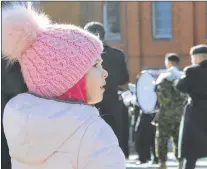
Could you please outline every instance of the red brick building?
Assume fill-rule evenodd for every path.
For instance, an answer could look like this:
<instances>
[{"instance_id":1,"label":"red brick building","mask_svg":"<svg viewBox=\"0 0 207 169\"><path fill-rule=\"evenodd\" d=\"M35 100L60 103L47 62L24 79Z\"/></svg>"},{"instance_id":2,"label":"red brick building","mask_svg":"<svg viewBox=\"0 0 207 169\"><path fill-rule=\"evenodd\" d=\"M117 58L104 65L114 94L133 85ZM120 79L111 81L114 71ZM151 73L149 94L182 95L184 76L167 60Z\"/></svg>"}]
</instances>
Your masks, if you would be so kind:
<instances>
[{"instance_id":1,"label":"red brick building","mask_svg":"<svg viewBox=\"0 0 207 169\"><path fill-rule=\"evenodd\" d=\"M181 58L181 66L183 67L190 64L189 49L194 45L204 43L202 44L207 44L207 2L146 2L106 2L102 1L98 2L59 2L41 2L38 4L45 12L49 14L54 21L59 21L67 23L72 23L78 25L83 26L90 21L98 21L104 24L106 31L106 40L108 44L122 49L128 58L128 63L131 80L134 83L136 75L140 72L140 70L147 67L160 68L164 66L163 64L164 54L168 52L175 52L179 54Z\"/></svg>"}]
</instances>

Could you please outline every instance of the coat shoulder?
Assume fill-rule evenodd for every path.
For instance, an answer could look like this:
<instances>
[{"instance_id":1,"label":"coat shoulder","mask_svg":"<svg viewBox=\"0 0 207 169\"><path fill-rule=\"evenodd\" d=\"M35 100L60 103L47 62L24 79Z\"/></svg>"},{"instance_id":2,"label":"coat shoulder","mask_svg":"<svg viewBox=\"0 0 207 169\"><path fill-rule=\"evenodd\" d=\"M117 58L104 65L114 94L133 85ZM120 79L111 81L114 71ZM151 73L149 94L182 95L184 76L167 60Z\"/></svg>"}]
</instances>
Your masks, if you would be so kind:
<instances>
[{"instance_id":1,"label":"coat shoulder","mask_svg":"<svg viewBox=\"0 0 207 169\"><path fill-rule=\"evenodd\" d=\"M198 65L190 65L192 66L188 66L184 68L184 72L189 72L194 71L200 68L200 66Z\"/></svg>"},{"instance_id":2,"label":"coat shoulder","mask_svg":"<svg viewBox=\"0 0 207 169\"><path fill-rule=\"evenodd\" d=\"M109 46L105 47L106 52L107 51L110 51L118 55L122 56L123 55L124 57L124 53L123 50Z\"/></svg>"}]
</instances>

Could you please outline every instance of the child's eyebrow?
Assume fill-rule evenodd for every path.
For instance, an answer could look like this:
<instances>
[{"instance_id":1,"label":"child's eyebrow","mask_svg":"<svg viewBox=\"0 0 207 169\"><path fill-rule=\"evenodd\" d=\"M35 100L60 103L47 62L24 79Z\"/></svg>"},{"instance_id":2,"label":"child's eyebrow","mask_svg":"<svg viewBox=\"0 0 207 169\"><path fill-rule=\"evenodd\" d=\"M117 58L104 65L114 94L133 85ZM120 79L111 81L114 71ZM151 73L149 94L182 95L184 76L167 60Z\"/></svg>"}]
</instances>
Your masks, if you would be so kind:
<instances>
[{"instance_id":1,"label":"child's eyebrow","mask_svg":"<svg viewBox=\"0 0 207 169\"><path fill-rule=\"evenodd\" d=\"M101 59L97 59L96 62L101 63L104 61Z\"/></svg>"}]
</instances>

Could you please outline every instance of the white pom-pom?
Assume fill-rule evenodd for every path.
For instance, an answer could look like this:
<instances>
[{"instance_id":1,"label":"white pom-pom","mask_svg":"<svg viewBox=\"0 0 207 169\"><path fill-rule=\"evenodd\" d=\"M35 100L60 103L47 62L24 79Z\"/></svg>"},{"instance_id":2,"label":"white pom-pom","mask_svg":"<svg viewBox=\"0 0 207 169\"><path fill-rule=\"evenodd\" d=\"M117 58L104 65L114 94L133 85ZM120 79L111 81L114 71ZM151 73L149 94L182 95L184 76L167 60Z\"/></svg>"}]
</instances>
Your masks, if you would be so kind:
<instances>
[{"instance_id":1,"label":"white pom-pom","mask_svg":"<svg viewBox=\"0 0 207 169\"><path fill-rule=\"evenodd\" d=\"M41 13L39 13L33 9L31 4L26 5L28 6L21 5L16 3L10 6L8 6L2 10L2 53L6 56L7 56L9 60L17 60L21 53L25 51L31 44L36 38L39 33L44 30L47 25L51 23L49 19L45 14Z\"/></svg>"}]
</instances>

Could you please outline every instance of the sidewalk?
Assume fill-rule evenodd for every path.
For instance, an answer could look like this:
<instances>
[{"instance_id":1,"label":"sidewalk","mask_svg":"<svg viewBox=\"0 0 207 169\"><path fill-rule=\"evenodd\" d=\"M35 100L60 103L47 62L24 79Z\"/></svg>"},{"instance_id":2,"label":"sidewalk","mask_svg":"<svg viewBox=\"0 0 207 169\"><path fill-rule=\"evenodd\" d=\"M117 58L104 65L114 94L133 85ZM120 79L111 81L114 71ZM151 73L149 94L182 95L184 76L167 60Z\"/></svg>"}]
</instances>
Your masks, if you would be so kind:
<instances>
[{"instance_id":1,"label":"sidewalk","mask_svg":"<svg viewBox=\"0 0 207 169\"><path fill-rule=\"evenodd\" d=\"M138 156L137 155L135 152L135 147L133 146L135 146L133 142L129 142L129 147L131 154L129 158L126 162L127 169L157 169L158 167L158 165L153 164L152 166L149 162L148 164L136 165L136 160ZM168 159L167 163L168 169L178 169L178 163L174 155L174 153L170 152L168 154ZM207 169L207 158L203 158L205 159L201 159L197 161L196 169ZM172 149L172 146L170 142L169 141L168 147L169 145L169 151L173 150Z\"/></svg>"},{"instance_id":2,"label":"sidewalk","mask_svg":"<svg viewBox=\"0 0 207 169\"><path fill-rule=\"evenodd\" d=\"M151 165L150 163L148 164L136 165L136 160L133 159L136 159L137 155L130 155L129 160L126 161L127 169L157 169L158 167L158 165L153 165L155 164ZM174 153L168 153L168 159L167 163L168 169L177 169L178 165L178 164L173 154ZM207 158L203 158L205 159L199 159L201 160L197 161L196 169L207 169Z\"/></svg>"}]
</instances>

